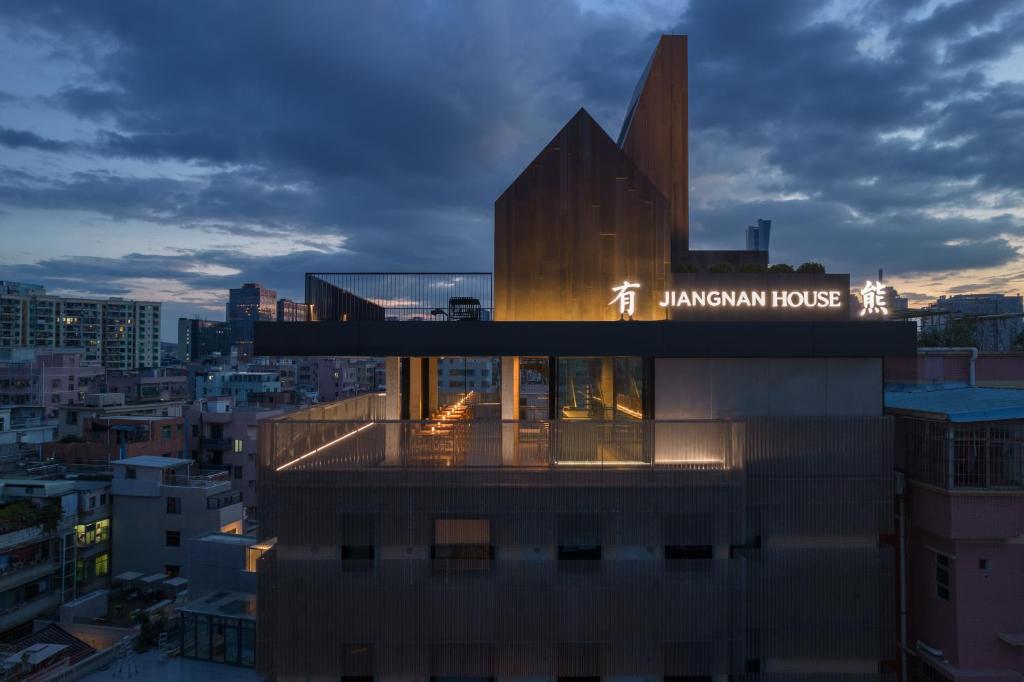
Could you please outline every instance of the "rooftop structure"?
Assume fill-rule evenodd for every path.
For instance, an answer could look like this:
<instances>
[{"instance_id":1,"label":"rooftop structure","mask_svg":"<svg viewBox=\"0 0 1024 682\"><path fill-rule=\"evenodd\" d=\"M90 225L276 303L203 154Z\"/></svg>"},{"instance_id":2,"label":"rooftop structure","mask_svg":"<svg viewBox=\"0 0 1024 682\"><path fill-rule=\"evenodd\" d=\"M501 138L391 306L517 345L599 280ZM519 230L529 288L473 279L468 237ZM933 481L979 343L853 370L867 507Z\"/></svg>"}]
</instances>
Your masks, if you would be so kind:
<instances>
[{"instance_id":1,"label":"rooftop structure","mask_svg":"<svg viewBox=\"0 0 1024 682\"><path fill-rule=\"evenodd\" d=\"M699 252L688 249L685 36L661 38L634 98L617 145L583 109L575 114L495 202L494 314L476 316L450 274L451 288L419 291L424 275L372 275L369 291L307 275L307 300L317 312L309 323L256 323L255 352L275 356L384 357L386 391L291 413L259 424L260 534L274 544L260 558L258 668L282 680L344 677L718 679L752 677L885 680L898 668L893 514L893 418L883 414L883 358L914 354L915 326L887 320L877 305L851 303L848 275L707 272L695 264L766 259L765 252ZM497 370L489 385L441 391L459 357ZM388 312L397 298L419 313Z\"/></svg>"}]
</instances>

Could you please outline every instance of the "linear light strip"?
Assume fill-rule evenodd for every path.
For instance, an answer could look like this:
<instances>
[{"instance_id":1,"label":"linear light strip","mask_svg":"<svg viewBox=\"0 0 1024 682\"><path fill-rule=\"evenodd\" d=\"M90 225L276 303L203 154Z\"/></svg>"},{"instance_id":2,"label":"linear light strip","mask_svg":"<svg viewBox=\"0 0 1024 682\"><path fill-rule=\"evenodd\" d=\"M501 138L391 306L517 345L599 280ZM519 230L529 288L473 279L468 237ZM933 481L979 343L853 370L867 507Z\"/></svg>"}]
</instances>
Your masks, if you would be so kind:
<instances>
[{"instance_id":1,"label":"linear light strip","mask_svg":"<svg viewBox=\"0 0 1024 682\"><path fill-rule=\"evenodd\" d=\"M370 422L336 439L302 455L277 468L276 471L280 471L292 465L301 460L311 456L344 440L376 424L376 422Z\"/></svg>"}]
</instances>

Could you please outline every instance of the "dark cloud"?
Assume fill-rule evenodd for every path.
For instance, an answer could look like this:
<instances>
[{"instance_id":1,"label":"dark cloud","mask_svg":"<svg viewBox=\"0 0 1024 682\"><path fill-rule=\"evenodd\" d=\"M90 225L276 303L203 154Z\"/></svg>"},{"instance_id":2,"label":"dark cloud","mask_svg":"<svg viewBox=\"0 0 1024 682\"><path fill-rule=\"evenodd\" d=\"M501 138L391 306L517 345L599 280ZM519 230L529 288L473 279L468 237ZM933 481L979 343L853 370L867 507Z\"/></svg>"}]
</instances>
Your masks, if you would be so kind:
<instances>
[{"instance_id":1,"label":"dark cloud","mask_svg":"<svg viewBox=\"0 0 1024 682\"><path fill-rule=\"evenodd\" d=\"M775 259L796 262L814 259L857 274L883 267L892 274L962 272L1017 262L1013 238L1020 236L1024 166L1024 83L993 83L986 69L1024 45L1024 9L1018 0L978 0L932 4L924 2L855 2L834 18L815 0L692 2L674 25L652 28L637 16L584 11L571 2L408 3L258 2L111 3L10 0L0 5L0 21L53 42L53 55L80 75L45 98L45 105L74 115L88 132L66 142L50 138L28 123L0 130L0 145L77 158L74 171L9 168L0 174L0 205L36 210L87 209L118 220L141 220L248 238L294 236L298 251L274 258L168 249L169 263L142 258L52 261L46 268L97 277L96 291L137 262L178 282L205 288L263 278L282 289L299 288L306 269L489 269L493 201L568 117L585 105L614 137L633 89L661 31L690 34L691 131L694 241L698 246L739 248L744 226L758 216L774 218ZM199 257L243 273L227 279L182 273L180 264ZM138 164L182 164L189 172L139 175ZM1007 216L981 219L995 208Z\"/></svg>"},{"instance_id":2,"label":"dark cloud","mask_svg":"<svg viewBox=\"0 0 1024 682\"><path fill-rule=\"evenodd\" d=\"M29 131L0 127L0 146L16 149L21 148L28 148L43 151L58 152L68 150L72 147L68 143L56 140L48 139Z\"/></svg>"}]
</instances>

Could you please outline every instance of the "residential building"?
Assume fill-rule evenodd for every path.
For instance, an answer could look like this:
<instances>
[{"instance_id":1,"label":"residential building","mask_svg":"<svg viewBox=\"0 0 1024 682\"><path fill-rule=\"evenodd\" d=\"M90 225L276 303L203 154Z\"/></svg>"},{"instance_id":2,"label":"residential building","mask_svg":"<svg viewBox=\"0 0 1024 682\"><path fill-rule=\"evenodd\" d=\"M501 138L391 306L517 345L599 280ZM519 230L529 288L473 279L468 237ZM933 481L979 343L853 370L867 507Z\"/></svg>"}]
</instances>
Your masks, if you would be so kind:
<instances>
[{"instance_id":1,"label":"residential building","mask_svg":"<svg viewBox=\"0 0 1024 682\"><path fill-rule=\"evenodd\" d=\"M178 318L177 357L179 362L186 364L199 361L212 356L229 357L231 353L231 329L229 323L225 322L198 319Z\"/></svg>"},{"instance_id":2,"label":"residential building","mask_svg":"<svg viewBox=\"0 0 1024 682\"><path fill-rule=\"evenodd\" d=\"M373 358L352 358L331 357L327 358L305 358L298 364L297 387L301 390L315 394L317 399L324 402L337 400L364 393L382 390L384 385L384 364L382 360Z\"/></svg>"},{"instance_id":3,"label":"residential building","mask_svg":"<svg viewBox=\"0 0 1024 682\"><path fill-rule=\"evenodd\" d=\"M249 403L251 395L281 391L280 375L276 372L220 371L197 376L195 397L197 400L209 397L217 397L228 396L234 398L238 404Z\"/></svg>"},{"instance_id":4,"label":"residential building","mask_svg":"<svg viewBox=\"0 0 1024 682\"><path fill-rule=\"evenodd\" d=\"M40 287L7 283L0 295L0 348L75 347L83 350L83 362L101 364L108 370L132 370L142 367L158 367L160 363L160 303L117 298L95 299L49 295Z\"/></svg>"},{"instance_id":5,"label":"residential building","mask_svg":"<svg viewBox=\"0 0 1024 682\"><path fill-rule=\"evenodd\" d=\"M935 352L919 359L916 369L905 364L886 375L900 380L886 384L886 412L896 417L897 465L905 482L898 497L902 568L901 637L910 680L986 680L997 682L1021 679L1024 674L1024 623L1020 606L1024 601L1024 547L1019 543L1024 531L1024 394L1016 389L974 386L975 368L962 366L973 362L971 353ZM954 370L942 378L936 370L942 366Z\"/></svg>"},{"instance_id":6,"label":"residential building","mask_svg":"<svg viewBox=\"0 0 1024 682\"><path fill-rule=\"evenodd\" d=\"M770 244L771 224L771 220L757 219L757 224L746 227L746 247L748 251L761 251L768 252Z\"/></svg>"},{"instance_id":7,"label":"residential building","mask_svg":"<svg viewBox=\"0 0 1024 682\"><path fill-rule=\"evenodd\" d=\"M152 574L179 575L185 562L185 542L192 537L214 531L240 533L244 530L244 512L239 493L233 491L226 472L192 473L193 460L152 456L137 456L114 461L112 487L114 506L112 534L114 574L130 571Z\"/></svg>"},{"instance_id":8,"label":"residential building","mask_svg":"<svg viewBox=\"0 0 1024 682\"><path fill-rule=\"evenodd\" d=\"M464 393L470 391L476 391L482 393L490 393L499 390L500 364L495 358L487 358L445 357L437 362L438 380L438 390L443 393Z\"/></svg>"},{"instance_id":9,"label":"residential building","mask_svg":"<svg viewBox=\"0 0 1024 682\"><path fill-rule=\"evenodd\" d=\"M89 420L115 419L119 417L158 417L167 418L182 417L185 401L163 401L126 403L124 393L91 393L86 395L83 404L70 405L59 408L57 422L59 431L58 438L85 440L87 436L85 426Z\"/></svg>"},{"instance_id":10,"label":"residential building","mask_svg":"<svg viewBox=\"0 0 1024 682\"><path fill-rule=\"evenodd\" d=\"M682 267L706 256L689 248L686 137L686 37L664 36L643 75L617 143L583 110L574 115L495 202L493 297L455 296L429 278L462 283L487 275L392 273L359 289L356 273L309 273L307 302L320 311L319 295L353 312L375 300L375 315L348 319L333 313L307 323L256 323L255 352L262 356L384 357L386 392L312 407L259 423L260 539L277 541L259 558L257 667L273 679L491 679L890 680L898 669L893 476L893 418L883 415L883 359L915 354L915 325L853 308L848 274L697 272ZM439 388L441 358L478 358L499 371L498 391L444 393ZM416 291L417 315L407 309L406 291Z\"/></svg>"},{"instance_id":11,"label":"residential building","mask_svg":"<svg viewBox=\"0 0 1024 682\"><path fill-rule=\"evenodd\" d=\"M258 283L246 283L242 287L230 289L228 302L226 308L226 320L230 327L231 345L237 349L237 354L240 361L247 361L252 355L253 325L258 320L275 320L277 295L276 291L263 287Z\"/></svg>"},{"instance_id":12,"label":"residential building","mask_svg":"<svg viewBox=\"0 0 1024 682\"><path fill-rule=\"evenodd\" d=\"M124 395L126 403L162 401L183 401L192 398L187 371L177 368L146 368L133 372L107 373L103 384L105 393L119 393Z\"/></svg>"},{"instance_id":13,"label":"residential building","mask_svg":"<svg viewBox=\"0 0 1024 682\"><path fill-rule=\"evenodd\" d=\"M278 417L286 413L285 407L267 408L254 405L238 405L232 396L197 400L190 405L186 413L186 421L188 425L187 445L189 456L204 466L222 468L228 471L232 489L239 493L249 518L258 519L258 500L256 455L258 434L258 425L261 420Z\"/></svg>"},{"instance_id":14,"label":"residential building","mask_svg":"<svg viewBox=\"0 0 1024 682\"><path fill-rule=\"evenodd\" d=\"M147 416L128 415L113 417L87 417L81 422L81 438L67 438L60 441L43 444L42 449L45 459L56 459L69 464L104 464L117 460L140 455L154 455L179 458L184 456L185 442L182 417Z\"/></svg>"},{"instance_id":15,"label":"residential building","mask_svg":"<svg viewBox=\"0 0 1024 682\"><path fill-rule=\"evenodd\" d=\"M290 299L279 299L276 304L277 311L276 320L280 322L295 322L306 321L309 319L308 306L304 303L294 301Z\"/></svg>"},{"instance_id":16,"label":"residential building","mask_svg":"<svg viewBox=\"0 0 1024 682\"><path fill-rule=\"evenodd\" d=\"M952 296L941 296L932 304L920 310L913 311L913 316L920 320L920 329L923 335L935 332L942 333L954 328L969 337L970 344L959 342L955 345L975 345L980 351L1003 352L1022 348L1024 328L1024 298L1020 295L988 294L961 294Z\"/></svg>"},{"instance_id":17,"label":"residential building","mask_svg":"<svg viewBox=\"0 0 1024 682\"><path fill-rule=\"evenodd\" d=\"M101 366L83 364L83 353L82 349L62 348L0 348L0 405L36 405L42 407L47 417L55 417L61 406L81 403L87 393L95 391L102 382L105 373Z\"/></svg>"},{"instance_id":18,"label":"residential building","mask_svg":"<svg viewBox=\"0 0 1024 682\"><path fill-rule=\"evenodd\" d=\"M31 632L33 620L56 610L61 604L108 585L110 569L110 483L86 481L0 478L0 637L7 639Z\"/></svg>"}]
</instances>

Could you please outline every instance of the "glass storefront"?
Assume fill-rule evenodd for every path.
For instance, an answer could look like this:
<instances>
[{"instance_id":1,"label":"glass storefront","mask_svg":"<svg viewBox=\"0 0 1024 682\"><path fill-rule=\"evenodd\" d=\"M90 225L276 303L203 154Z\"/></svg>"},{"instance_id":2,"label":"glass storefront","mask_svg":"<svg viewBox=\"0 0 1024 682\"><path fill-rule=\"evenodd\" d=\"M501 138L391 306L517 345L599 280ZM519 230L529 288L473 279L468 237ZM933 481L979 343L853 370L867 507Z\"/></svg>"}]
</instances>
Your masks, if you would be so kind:
<instances>
[{"instance_id":1,"label":"glass storefront","mask_svg":"<svg viewBox=\"0 0 1024 682\"><path fill-rule=\"evenodd\" d=\"M181 649L183 657L200 659L252 667L255 662L255 620L243 619L201 613L181 612L182 625L181 630L182 636Z\"/></svg>"},{"instance_id":2,"label":"glass storefront","mask_svg":"<svg viewBox=\"0 0 1024 682\"><path fill-rule=\"evenodd\" d=\"M577 420L634 420L643 418L643 362L641 357L558 357L558 415L560 419Z\"/></svg>"}]
</instances>

